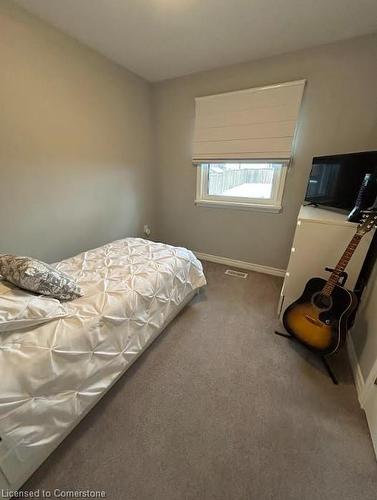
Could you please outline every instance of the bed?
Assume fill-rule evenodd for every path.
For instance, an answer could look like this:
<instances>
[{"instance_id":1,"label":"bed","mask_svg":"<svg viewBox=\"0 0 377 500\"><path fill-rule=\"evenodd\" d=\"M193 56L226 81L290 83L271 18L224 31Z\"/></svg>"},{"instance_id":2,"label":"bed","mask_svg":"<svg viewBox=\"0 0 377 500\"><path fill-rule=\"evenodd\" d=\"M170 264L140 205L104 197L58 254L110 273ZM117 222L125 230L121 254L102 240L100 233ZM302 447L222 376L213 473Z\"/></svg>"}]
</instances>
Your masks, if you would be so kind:
<instances>
[{"instance_id":1,"label":"bed","mask_svg":"<svg viewBox=\"0 0 377 500\"><path fill-rule=\"evenodd\" d=\"M62 261L54 266L75 278L84 292L83 297L63 304L64 314L36 327L0 334L0 491L18 489L25 481L160 333L176 315L206 283L201 264L189 250L137 238L126 238Z\"/></svg>"}]
</instances>

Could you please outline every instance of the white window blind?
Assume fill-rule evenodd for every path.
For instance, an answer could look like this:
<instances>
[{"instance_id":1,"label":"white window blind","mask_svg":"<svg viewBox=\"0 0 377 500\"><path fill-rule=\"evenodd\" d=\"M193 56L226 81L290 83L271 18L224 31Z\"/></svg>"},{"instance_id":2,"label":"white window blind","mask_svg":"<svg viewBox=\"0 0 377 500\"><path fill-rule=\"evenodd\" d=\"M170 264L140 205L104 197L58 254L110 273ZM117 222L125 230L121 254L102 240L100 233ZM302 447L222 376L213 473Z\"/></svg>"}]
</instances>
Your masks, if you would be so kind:
<instances>
[{"instance_id":1,"label":"white window blind","mask_svg":"<svg viewBox=\"0 0 377 500\"><path fill-rule=\"evenodd\" d=\"M207 160L220 160L273 159L286 160L291 157L293 140L305 83L305 80L301 80L268 86L209 96L196 98L196 114L193 153L193 163L201 163Z\"/></svg>"}]
</instances>

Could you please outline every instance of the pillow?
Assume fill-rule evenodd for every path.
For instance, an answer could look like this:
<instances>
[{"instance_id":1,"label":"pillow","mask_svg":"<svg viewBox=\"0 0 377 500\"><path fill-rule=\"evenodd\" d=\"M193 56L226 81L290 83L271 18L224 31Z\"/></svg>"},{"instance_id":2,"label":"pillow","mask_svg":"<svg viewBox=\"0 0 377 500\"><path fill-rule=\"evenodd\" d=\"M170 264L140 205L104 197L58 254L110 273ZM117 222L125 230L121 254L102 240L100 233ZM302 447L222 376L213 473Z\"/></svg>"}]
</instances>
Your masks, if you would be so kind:
<instances>
[{"instance_id":1,"label":"pillow","mask_svg":"<svg viewBox=\"0 0 377 500\"><path fill-rule=\"evenodd\" d=\"M66 312L62 304L57 299L34 295L19 289L10 283L0 280L0 332L11 331L36 325L49 321L56 318L66 316Z\"/></svg>"},{"instance_id":2,"label":"pillow","mask_svg":"<svg viewBox=\"0 0 377 500\"><path fill-rule=\"evenodd\" d=\"M82 296L81 289L72 278L60 271L47 264L35 259L28 257L19 257L11 255L0 255L0 273L3 278L20 288L34 292L39 294L56 298L62 300L71 300Z\"/></svg>"}]
</instances>

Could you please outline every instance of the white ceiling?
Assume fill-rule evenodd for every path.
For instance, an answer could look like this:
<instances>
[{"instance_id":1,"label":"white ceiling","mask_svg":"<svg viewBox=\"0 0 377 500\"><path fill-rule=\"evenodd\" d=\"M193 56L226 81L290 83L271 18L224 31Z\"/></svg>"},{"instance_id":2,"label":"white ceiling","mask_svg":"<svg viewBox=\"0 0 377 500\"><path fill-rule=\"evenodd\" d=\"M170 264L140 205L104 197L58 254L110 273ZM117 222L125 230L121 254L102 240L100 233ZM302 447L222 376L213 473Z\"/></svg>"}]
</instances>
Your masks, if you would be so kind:
<instances>
[{"instance_id":1,"label":"white ceiling","mask_svg":"<svg viewBox=\"0 0 377 500\"><path fill-rule=\"evenodd\" d=\"M377 31L377 0L15 0L18 4L74 37L148 80L156 81L236 63L301 49Z\"/></svg>"}]
</instances>

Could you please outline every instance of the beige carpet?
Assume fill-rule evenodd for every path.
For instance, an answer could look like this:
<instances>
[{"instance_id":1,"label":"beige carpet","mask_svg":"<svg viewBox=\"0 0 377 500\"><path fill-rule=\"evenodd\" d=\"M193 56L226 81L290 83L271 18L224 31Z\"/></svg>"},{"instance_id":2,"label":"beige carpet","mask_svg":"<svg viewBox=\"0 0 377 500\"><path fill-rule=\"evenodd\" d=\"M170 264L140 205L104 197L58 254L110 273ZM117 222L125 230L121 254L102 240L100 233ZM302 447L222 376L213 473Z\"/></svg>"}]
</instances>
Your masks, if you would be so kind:
<instances>
[{"instance_id":1,"label":"beige carpet","mask_svg":"<svg viewBox=\"0 0 377 500\"><path fill-rule=\"evenodd\" d=\"M206 264L208 284L206 291L186 308L25 485L25 489L82 489L105 490L109 499L144 500L214 499L239 500L244 499L267 500L377 500L377 467L364 415L360 409L345 356L339 356L334 365L342 384L335 387L311 354L287 340L274 335L276 309L281 283L281 279L250 272L247 280L224 275L225 266Z\"/></svg>"}]
</instances>

